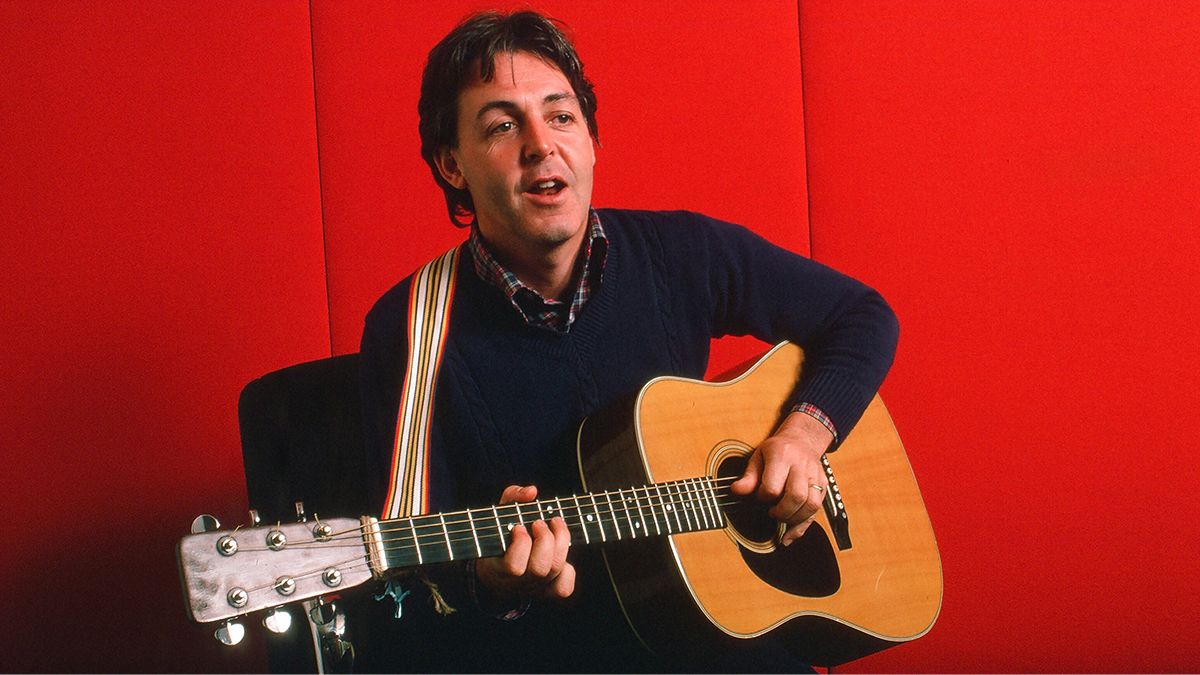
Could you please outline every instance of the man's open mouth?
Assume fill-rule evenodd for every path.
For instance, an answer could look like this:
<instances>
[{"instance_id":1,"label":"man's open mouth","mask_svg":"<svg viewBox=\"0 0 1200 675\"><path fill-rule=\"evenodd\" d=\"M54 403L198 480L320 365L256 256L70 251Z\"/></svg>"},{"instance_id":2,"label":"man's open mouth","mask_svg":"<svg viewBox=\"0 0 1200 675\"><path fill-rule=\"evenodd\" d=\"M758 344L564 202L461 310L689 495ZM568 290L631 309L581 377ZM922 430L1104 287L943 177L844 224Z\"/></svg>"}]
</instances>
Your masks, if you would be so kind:
<instances>
[{"instance_id":1,"label":"man's open mouth","mask_svg":"<svg viewBox=\"0 0 1200 675\"><path fill-rule=\"evenodd\" d=\"M566 185L563 181L556 179L549 179L538 181L532 184L527 188L526 192L537 195L553 195L558 193L565 189Z\"/></svg>"}]
</instances>

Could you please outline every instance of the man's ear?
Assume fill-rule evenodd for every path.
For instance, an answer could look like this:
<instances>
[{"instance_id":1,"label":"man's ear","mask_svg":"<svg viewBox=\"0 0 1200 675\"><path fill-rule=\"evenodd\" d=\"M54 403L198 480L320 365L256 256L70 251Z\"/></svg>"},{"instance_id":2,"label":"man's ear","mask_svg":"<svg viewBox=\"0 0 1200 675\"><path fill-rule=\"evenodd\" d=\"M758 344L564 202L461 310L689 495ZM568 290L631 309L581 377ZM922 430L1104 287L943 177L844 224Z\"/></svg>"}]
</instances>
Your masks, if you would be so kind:
<instances>
[{"instance_id":1,"label":"man's ear","mask_svg":"<svg viewBox=\"0 0 1200 675\"><path fill-rule=\"evenodd\" d=\"M436 151L434 156L434 160L440 174L445 181L457 189L461 190L466 188L466 180L452 151L449 147L443 146Z\"/></svg>"}]
</instances>

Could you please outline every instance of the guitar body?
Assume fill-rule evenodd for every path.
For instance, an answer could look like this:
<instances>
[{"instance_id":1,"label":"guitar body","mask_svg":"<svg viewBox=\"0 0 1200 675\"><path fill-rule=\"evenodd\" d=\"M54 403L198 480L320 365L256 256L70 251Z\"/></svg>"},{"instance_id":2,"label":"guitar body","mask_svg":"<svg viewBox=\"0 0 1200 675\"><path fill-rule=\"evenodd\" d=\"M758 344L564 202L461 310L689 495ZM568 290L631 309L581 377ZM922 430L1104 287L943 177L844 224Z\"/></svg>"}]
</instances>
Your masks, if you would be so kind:
<instances>
[{"instance_id":1,"label":"guitar body","mask_svg":"<svg viewBox=\"0 0 1200 675\"><path fill-rule=\"evenodd\" d=\"M904 449L882 401L876 396L851 434L828 459L845 506L848 541L838 542L828 508L820 512L805 536L787 548L774 546L775 525L763 515L730 518L726 528L614 543L605 547L605 557L618 597L633 630L650 650L669 654L673 644L737 650L770 631L786 642L789 648L816 665L836 665L918 637L930 630L939 613L942 593L941 565L935 538ZM654 379L642 389L634 405L618 406L587 421L580 430L580 471L587 492L710 475L739 475L745 456L779 425L802 368L802 349L785 343L776 347L741 377L726 383L707 383L672 377Z\"/></svg>"}]
</instances>

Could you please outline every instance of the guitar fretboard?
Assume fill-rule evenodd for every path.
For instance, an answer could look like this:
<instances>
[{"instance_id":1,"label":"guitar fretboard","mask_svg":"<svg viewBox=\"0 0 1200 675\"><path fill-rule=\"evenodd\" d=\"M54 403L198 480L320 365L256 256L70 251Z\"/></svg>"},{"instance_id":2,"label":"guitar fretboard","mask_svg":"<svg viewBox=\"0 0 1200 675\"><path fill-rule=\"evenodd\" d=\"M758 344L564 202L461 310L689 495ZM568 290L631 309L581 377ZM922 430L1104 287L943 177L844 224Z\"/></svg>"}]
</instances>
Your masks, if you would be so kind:
<instances>
[{"instance_id":1,"label":"guitar fretboard","mask_svg":"<svg viewBox=\"0 0 1200 675\"><path fill-rule=\"evenodd\" d=\"M498 506L380 521L379 526L383 544L383 568L389 569L456 560L465 560L504 554L511 536L509 532L518 525L528 526L536 521L562 517L571 533L572 545L604 543L721 528L726 526L721 499L728 494L728 480L703 477L632 488Z\"/></svg>"}]
</instances>

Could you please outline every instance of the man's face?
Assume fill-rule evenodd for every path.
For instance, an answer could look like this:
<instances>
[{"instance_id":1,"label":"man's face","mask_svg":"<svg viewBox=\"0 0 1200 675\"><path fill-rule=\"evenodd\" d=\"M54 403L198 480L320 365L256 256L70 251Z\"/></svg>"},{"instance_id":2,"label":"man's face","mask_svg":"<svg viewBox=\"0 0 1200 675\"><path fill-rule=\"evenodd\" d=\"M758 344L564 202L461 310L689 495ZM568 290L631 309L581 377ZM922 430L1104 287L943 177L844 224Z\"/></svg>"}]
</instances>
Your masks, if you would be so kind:
<instances>
[{"instance_id":1,"label":"man's face","mask_svg":"<svg viewBox=\"0 0 1200 675\"><path fill-rule=\"evenodd\" d=\"M498 255L511 258L514 251L535 255L572 243L577 244L583 239L591 195L595 157L592 139L570 83L558 68L526 52L498 55L493 80L484 83L477 76L459 93L458 148L443 149L437 159L442 175L455 187L468 189L474 203L476 219L483 236Z\"/></svg>"}]
</instances>

